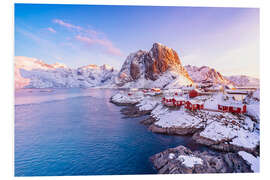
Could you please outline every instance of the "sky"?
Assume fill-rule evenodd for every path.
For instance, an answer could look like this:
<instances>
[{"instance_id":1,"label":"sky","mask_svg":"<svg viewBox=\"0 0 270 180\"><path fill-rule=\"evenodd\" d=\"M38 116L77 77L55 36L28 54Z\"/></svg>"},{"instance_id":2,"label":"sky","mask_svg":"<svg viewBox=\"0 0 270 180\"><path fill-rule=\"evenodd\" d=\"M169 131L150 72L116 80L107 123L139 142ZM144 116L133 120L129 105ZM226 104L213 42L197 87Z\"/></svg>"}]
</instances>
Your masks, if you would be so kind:
<instances>
[{"instance_id":1,"label":"sky","mask_svg":"<svg viewBox=\"0 0 270 180\"><path fill-rule=\"evenodd\" d=\"M259 8L253 8L176 7L136 6L69 5L35 4L15 4L15 56L23 56L37 58L49 64L57 62L64 63L70 67L75 68L90 64L95 64L100 65L107 64L119 69L128 55L139 50L150 50L154 42L158 42L174 49L178 54L183 65L209 66L214 68L224 75L247 75L259 78Z\"/></svg>"}]
</instances>

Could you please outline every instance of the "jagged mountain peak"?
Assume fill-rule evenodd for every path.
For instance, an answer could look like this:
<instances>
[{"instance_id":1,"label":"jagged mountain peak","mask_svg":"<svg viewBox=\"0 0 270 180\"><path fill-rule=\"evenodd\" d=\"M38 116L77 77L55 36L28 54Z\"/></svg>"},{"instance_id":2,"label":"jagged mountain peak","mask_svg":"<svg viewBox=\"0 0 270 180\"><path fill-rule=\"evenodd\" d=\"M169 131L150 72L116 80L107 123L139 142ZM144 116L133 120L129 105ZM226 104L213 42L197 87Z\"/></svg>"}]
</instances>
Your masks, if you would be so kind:
<instances>
[{"instance_id":1,"label":"jagged mountain peak","mask_svg":"<svg viewBox=\"0 0 270 180\"><path fill-rule=\"evenodd\" d=\"M136 84L142 86L147 85L142 81L149 83L153 83L156 85L154 86L165 87L171 83L167 81L172 81L177 79L181 76L183 77L179 85L179 87L181 83L183 85L192 84L192 81L185 69L182 65L177 53L173 49L159 43L154 43L150 51L146 51L140 50L134 53L132 53L128 56L123 64L118 76L116 83L120 86L124 86L126 83L131 84ZM166 81L164 78L162 82L156 80L162 79L161 76L168 76Z\"/></svg>"}]
</instances>

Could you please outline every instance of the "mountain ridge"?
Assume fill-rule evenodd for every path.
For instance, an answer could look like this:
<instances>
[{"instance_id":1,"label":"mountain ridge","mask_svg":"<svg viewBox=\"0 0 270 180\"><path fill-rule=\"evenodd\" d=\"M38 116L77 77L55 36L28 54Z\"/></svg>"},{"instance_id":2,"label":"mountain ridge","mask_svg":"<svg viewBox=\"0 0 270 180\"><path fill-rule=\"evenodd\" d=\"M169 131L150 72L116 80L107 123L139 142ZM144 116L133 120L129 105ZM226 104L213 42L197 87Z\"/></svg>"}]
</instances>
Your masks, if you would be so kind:
<instances>
[{"instance_id":1,"label":"mountain ridge","mask_svg":"<svg viewBox=\"0 0 270 180\"><path fill-rule=\"evenodd\" d=\"M91 68L84 66L77 68L70 68L64 64L60 63L56 63L51 65L47 64L40 60L33 58L24 57L20 56L15 56L15 66L14 70L15 76L15 89L24 88L61 88L84 87L95 87L104 86L112 84L114 77L118 72L118 71L106 65L96 66L98 68Z\"/></svg>"},{"instance_id":2,"label":"mountain ridge","mask_svg":"<svg viewBox=\"0 0 270 180\"><path fill-rule=\"evenodd\" d=\"M191 85L195 83L210 83L222 85L247 86L255 85L259 87L259 79L254 78L244 75L226 76L223 75L215 69L207 66L203 66L199 67L190 65L183 66L181 61L176 51L166 46L159 43L154 43L152 47L149 51L139 50L128 55L119 71L110 66L105 64L100 66L93 64L86 65L76 68L70 68L62 63L47 64L39 59L20 56L15 56L15 66L14 70L15 76L15 88L60 88L83 87L108 87L139 88L150 88L154 87L163 88L177 88L184 86Z\"/></svg>"}]
</instances>

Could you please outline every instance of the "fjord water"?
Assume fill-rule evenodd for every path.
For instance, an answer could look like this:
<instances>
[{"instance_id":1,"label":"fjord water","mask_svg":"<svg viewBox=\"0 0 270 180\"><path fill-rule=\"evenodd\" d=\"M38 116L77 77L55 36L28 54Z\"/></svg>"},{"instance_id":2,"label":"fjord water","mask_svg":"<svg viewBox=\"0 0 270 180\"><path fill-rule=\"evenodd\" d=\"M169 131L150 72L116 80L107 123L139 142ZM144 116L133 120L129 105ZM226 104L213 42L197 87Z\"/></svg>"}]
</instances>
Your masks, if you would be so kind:
<instances>
[{"instance_id":1,"label":"fjord water","mask_svg":"<svg viewBox=\"0 0 270 180\"><path fill-rule=\"evenodd\" d=\"M157 172L152 167L149 157L168 148L177 146L181 144L193 149L198 149L192 143L189 137L170 136L155 134L147 130L147 128L138 122L145 117L135 118L124 118L120 111L121 107L115 105L109 102L109 98L114 94L116 90L102 89L49 89L45 90L33 89L23 89L15 91L15 176L48 176L71 175L105 175L128 174L152 174Z\"/></svg>"}]
</instances>

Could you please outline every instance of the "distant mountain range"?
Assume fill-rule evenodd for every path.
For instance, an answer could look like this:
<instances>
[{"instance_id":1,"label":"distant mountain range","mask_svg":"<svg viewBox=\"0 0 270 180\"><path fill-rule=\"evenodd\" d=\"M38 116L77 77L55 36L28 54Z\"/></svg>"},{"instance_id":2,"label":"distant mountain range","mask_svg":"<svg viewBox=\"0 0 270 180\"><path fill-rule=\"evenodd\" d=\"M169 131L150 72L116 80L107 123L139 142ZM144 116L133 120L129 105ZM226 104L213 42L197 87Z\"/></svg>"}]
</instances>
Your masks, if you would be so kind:
<instances>
[{"instance_id":1,"label":"distant mountain range","mask_svg":"<svg viewBox=\"0 0 270 180\"><path fill-rule=\"evenodd\" d=\"M15 88L61 88L84 87L96 87L103 86L101 87L111 86L114 82L114 78L118 72L113 68L107 65L100 66L94 65L90 65L81 67L76 69L68 68L66 65L58 63L50 65L43 62L39 60L32 58L24 57L18 56L20 57L15 57Z\"/></svg>"},{"instance_id":2,"label":"distant mountain range","mask_svg":"<svg viewBox=\"0 0 270 180\"><path fill-rule=\"evenodd\" d=\"M159 43L154 43L150 51L146 51L140 50L129 55L124 62L120 71L115 70L114 68L107 65L98 66L92 64L77 68L70 68L63 64L59 63L51 64L47 64L37 59L20 56L15 56L15 88L63 88L82 87L86 88L91 87L105 87L114 88L118 87L129 88L135 87L140 88L149 88L153 87L164 88L177 88L186 85L190 85L196 83L211 83L221 85L231 85L239 87L246 86L259 86L259 79L243 75L226 77L214 69L207 66L198 67L189 65L185 66L182 65L177 53L172 49L165 46Z\"/></svg>"}]
</instances>

